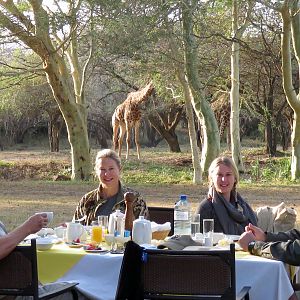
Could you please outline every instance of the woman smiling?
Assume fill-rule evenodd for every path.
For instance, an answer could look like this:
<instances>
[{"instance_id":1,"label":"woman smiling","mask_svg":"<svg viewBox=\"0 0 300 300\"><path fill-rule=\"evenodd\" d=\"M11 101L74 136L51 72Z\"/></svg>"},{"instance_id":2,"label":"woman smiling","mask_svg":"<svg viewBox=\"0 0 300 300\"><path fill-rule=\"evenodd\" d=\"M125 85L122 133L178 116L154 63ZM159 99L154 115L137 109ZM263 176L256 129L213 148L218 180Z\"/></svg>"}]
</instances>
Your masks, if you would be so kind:
<instances>
[{"instance_id":1,"label":"woman smiling","mask_svg":"<svg viewBox=\"0 0 300 300\"><path fill-rule=\"evenodd\" d=\"M147 218L148 216L148 210L145 202L142 198L139 193L122 185L120 181L121 167L120 159L115 151L109 149L105 149L98 152L95 163L95 171L99 179L100 184L98 188L89 192L82 197L77 206L75 213L73 217L73 221L78 220L85 225L90 225L92 221L96 220L99 215L109 215L118 208L123 213L125 213L126 206L124 198L125 193L130 192L134 194L135 198L132 204L132 207L134 218L137 218L141 215Z\"/></svg>"},{"instance_id":2,"label":"woman smiling","mask_svg":"<svg viewBox=\"0 0 300 300\"><path fill-rule=\"evenodd\" d=\"M210 186L209 187L208 198L203 200L199 205L197 211L200 215L200 225L202 231L202 225L203 219L214 219L214 232L222 232L226 234L239 235L245 231L245 226L251 223L257 225L257 219L255 214L251 208L243 198L236 192L236 188L239 178L238 171L230 157L217 157L211 164L209 168L209 174L208 174Z\"/></svg>"}]
</instances>

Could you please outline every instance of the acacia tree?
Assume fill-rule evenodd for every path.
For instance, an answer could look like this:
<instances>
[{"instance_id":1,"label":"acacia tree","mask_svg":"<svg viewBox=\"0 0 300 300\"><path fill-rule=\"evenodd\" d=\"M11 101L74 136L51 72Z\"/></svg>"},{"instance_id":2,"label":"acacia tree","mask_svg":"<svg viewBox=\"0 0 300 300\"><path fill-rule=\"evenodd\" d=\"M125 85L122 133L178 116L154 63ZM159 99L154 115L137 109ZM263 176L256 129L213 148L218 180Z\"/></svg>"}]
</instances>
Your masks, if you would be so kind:
<instances>
[{"instance_id":1,"label":"acacia tree","mask_svg":"<svg viewBox=\"0 0 300 300\"><path fill-rule=\"evenodd\" d=\"M246 17L243 24L239 28L239 23L238 21L239 17L238 8L239 8L237 0L232 0L232 33L233 39L231 57L231 91L230 95L231 109L231 120L230 125L231 139L231 143L232 157L235 164L240 171L244 172L244 167L242 159L241 150L240 139L239 114L239 89L240 85L239 54L239 50L240 46L236 39L241 39L241 38L247 27L249 22L249 15L254 6L254 1L248 1L249 3Z\"/></svg>"},{"instance_id":2,"label":"acacia tree","mask_svg":"<svg viewBox=\"0 0 300 300\"><path fill-rule=\"evenodd\" d=\"M219 155L220 149L220 141L217 123L212 110L207 100L205 99L198 72L198 65L197 46L195 41L194 24L193 15L198 5L197 0L184 0L182 3L182 29L184 44L185 70L186 70L187 78L192 95L192 101L194 109L197 115L198 119L202 121L203 135L203 140L201 164L202 170L206 171L208 168L212 160Z\"/></svg>"},{"instance_id":3,"label":"acacia tree","mask_svg":"<svg viewBox=\"0 0 300 300\"><path fill-rule=\"evenodd\" d=\"M295 57L297 62L298 72L300 68L300 16L299 12L300 4L300 0L288 0L272 2L260 0L255 1L263 4L267 7L275 10L280 13L282 20L281 54L282 58L283 89L288 103L293 111L293 125L291 139L292 148L291 163L291 178L294 180L300 178L300 97L299 90L297 95L297 93L293 84L293 77L292 56L291 43L292 41Z\"/></svg>"},{"instance_id":4,"label":"acacia tree","mask_svg":"<svg viewBox=\"0 0 300 300\"><path fill-rule=\"evenodd\" d=\"M57 11L54 14L50 9L43 6L43 1L37 0L31 0L22 2L9 0L0 0L0 26L9 31L8 38L12 35L19 43L35 52L40 58L42 62L42 69L46 74L47 80L51 87L55 99L60 109L66 124L68 135L68 139L71 146L72 162L72 179L81 180L86 180L90 178L92 171L89 140L87 130L87 109L84 97L85 77L87 66L91 53L86 58L84 63L80 65L78 41L79 34L83 29L80 25L80 19L84 24L88 23L88 16L84 15L78 16L83 13L82 1L68 1L68 8L64 14L62 7L57 7ZM35 67L32 72L38 71Z\"/></svg>"},{"instance_id":5,"label":"acacia tree","mask_svg":"<svg viewBox=\"0 0 300 300\"><path fill-rule=\"evenodd\" d=\"M282 53L283 86L287 100L294 113L293 127L291 140L292 146L291 169L291 175L292 179L300 179L300 108L299 91L297 95L292 82L291 44L291 38L293 42L293 47L298 65L298 69L300 69L300 18L299 9L300 1L289 1L285 0L281 7L279 9L282 17L283 25L281 49Z\"/></svg>"}]
</instances>

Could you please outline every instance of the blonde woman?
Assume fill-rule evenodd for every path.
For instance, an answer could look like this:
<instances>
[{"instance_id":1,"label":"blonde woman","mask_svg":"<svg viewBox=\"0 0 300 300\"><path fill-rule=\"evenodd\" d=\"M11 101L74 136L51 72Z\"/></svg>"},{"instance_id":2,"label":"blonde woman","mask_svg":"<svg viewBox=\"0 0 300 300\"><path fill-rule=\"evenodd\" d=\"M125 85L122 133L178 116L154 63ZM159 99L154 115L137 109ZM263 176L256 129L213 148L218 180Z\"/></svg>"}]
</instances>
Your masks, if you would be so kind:
<instances>
[{"instance_id":1,"label":"blonde woman","mask_svg":"<svg viewBox=\"0 0 300 300\"><path fill-rule=\"evenodd\" d=\"M100 181L98 188L89 192L82 197L77 206L73 219L73 221L78 220L85 225L90 225L92 221L97 220L98 215L105 215L109 216L112 212L119 208L124 214L126 206L124 199L124 194L127 192L133 192L135 196L135 200L132 204L132 207L134 218L137 218L141 215L148 219L148 209L145 202L139 193L122 185L120 181L121 167L120 159L115 151L109 149L105 149L98 152L95 163L95 171Z\"/></svg>"},{"instance_id":2,"label":"blonde woman","mask_svg":"<svg viewBox=\"0 0 300 300\"><path fill-rule=\"evenodd\" d=\"M222 232L226 234L239 235L245 231L245 226L251 223L255 225L257 224L257 219L255 214L251 207L247 203L236 191L236 187L238 183L239 179L238 171L230 157L217 157L211 164L209 168L209 190L207 199L204 199L199 205L197 211L200 215L200 219L201 231L202 227L203 219L214 219L214 232Z\"/></svg>"}]
</instances>

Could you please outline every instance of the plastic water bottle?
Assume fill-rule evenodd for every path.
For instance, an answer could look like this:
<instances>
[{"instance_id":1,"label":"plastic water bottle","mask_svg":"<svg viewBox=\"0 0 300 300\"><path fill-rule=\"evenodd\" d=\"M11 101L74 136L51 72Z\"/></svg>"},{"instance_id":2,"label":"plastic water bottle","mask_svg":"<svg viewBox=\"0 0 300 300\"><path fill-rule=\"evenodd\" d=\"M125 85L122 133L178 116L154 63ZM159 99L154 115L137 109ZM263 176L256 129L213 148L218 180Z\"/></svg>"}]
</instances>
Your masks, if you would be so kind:
<instances>
[{"instance_id":1,"label":"plastic water bottle","mask_svg":"<svg viewBox=\"0 0 300 300\"><path fill-rule=\"evenodd\" d=\"M180 195L180 200L175 204L174 209L174 234L177 235L190 235L191 233L191 211L189 202L187 200L187 196L185 195Z\"/></svg>"}]
</instances>

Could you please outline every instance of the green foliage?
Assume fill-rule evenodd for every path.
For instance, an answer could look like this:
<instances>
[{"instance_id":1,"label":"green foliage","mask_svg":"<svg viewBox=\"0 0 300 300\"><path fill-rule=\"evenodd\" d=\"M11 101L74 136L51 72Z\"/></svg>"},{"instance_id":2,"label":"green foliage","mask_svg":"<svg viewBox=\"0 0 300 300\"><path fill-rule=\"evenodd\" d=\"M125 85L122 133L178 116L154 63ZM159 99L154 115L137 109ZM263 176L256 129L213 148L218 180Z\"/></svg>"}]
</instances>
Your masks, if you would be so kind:
<instances>
[{"instance_id":1,"label":"green foliage","mask_svg":"<svg viewBox=\"0 0 300 300\"><path fill-rule=\"evenodd\" d=\"M9 167L14 165L14 164L10 162L2 161L0 159L0 168Z\"/></svg>"},{"instance_id":2,"label":"green foliage","mask_svg":"<svg viewBox=\"0 0 300 300\"><path fill-rule=\"evenodd\" d=\"M291 181L291 165L290 158L285 157L283 158L279 158L275 159L270 158L265 161L261 161L257 158L251 165L249 171L250 178L249 181L252 182L259 182L263 183L267 182L276 184L277 183L287 183Z\"/></svg>"},{"instance_id":3,"label":"green foliage","mask_svg":"<svg viewBox=\"0 0 300 300\"><path fill-rule=\"evenodd\" d=\"M192 183L193 175L193 170L189 167L184 167L168 166L167 164L156 162L150 162L152 161L144 162L132 161L130 162L124 162L122 177L123 182L129 185L133 183L154 184L183 184Z\"/></svg>"}]
</instances>

